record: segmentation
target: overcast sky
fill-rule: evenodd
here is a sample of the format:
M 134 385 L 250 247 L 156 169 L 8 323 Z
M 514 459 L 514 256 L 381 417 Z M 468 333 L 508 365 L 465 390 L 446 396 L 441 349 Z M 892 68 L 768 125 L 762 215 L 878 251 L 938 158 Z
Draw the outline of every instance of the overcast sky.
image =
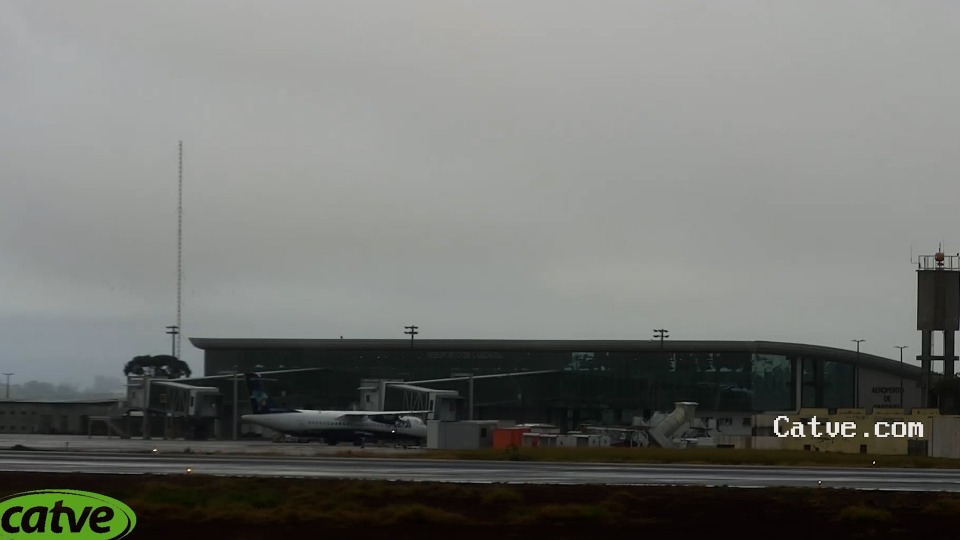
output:
M 0 1 L 0 367 L 19 383 L 31 379 L 92 383 L 94 374 L 115 375 L 133 355 L 169 353 L 165 327 L 176 322 L 178 140 L 184 144 L 182 357 L 202 373 L 202 354 L 185 338 L 403 338 L 404 325 L 420 325 L 420 338 L 643 339 L 666 327 L 672 339 L 772 340 L 855 348 L 896 359 L 903 344 L 910 359 L 917 354 L 915 255 L 960 249 L 958 142 L 960 138 L 960 2 L 890 2 L 784 1 L 402 1 Z

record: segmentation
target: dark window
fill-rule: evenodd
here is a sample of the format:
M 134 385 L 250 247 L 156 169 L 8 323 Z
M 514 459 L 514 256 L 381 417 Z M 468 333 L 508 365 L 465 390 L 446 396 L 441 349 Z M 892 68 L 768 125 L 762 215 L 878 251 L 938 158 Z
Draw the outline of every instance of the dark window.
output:
M 756 354 L 752 364 L 752 388 L 753 396 L 752 411 L 782 411 L 795 409 L 793 384 L 792 363 L 790 359 L 784 355 L 774 355 Z
M 822 374 L 818 368 L 820 367 L 815 359 L 807 357 L 802 359 L 801 378 L 802 387 L 801 392 L 801 407 L 822 407 L 822 393 L 819 391 L 823 388 L 818 383 Z
M 851 364 L 831 361 L 825 361 L 823 371 L 823 406 L 830 408 L 855 407 L 855 366 Z

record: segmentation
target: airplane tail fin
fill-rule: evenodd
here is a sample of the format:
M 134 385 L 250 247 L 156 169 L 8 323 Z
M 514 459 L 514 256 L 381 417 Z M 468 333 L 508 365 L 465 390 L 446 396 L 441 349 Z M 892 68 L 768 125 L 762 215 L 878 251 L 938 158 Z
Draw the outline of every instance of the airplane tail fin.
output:
M 250 395 L 250 402 L 252 414 L 263 414 L 269 412 L 268 397 L 262 379 L 258 373 L 246 373 L 244 374 Z

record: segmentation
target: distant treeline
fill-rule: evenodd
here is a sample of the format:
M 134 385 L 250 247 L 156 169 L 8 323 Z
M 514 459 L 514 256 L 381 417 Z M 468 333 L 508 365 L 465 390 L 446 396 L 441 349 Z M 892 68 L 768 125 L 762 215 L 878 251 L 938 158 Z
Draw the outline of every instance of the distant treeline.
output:
M 106 397 L 119 397 L 125 395 L 125 378 L 117 377 L 96 376 L 92 386 L 82 389 L 76 384 L 63 383 L 57 384 L 33 380 L 18 384 L 11 381 L 9 392 L 10 399 L 30 400 L 45 399 L 76 399 Z M 4 399 L 7 395 L 5 381 L 0 380 L 0 399 Z

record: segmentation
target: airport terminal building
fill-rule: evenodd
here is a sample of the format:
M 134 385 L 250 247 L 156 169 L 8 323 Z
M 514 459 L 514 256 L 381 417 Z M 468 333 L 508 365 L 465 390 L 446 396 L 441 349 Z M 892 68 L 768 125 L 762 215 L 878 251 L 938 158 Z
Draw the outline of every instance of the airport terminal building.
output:
M 914 409 L 921 405 L 920 368 L 856 351 L 801 344 L 757 341 L 540 340 L 266 339 L 230 339 L 190 338 L 193 345 L 204 351 L 204 384 L 215 384 L 224 390 L 224 413 L 230 413 L 232 391 L 224 373 L 252 371 L 269 374 L 270 395 L 280 404 L 292 407 L 328 409 L 367 409 L 370 405 L 360 402 L 363 388 L 373 380 L 390 381 L 398 387 L 453 390 L 473 404 L 463 417 L 549 423 L 569 430 L 581 424 L 629 425 L 633 418 L 673 409 L 675 401 L 698 402 L 697 416 L 712 418 L 732 428 L 755 414 L 773 411 L 796 411 L 802 408 Z M 410 404 L 401 392 L 387 392 L 381 405 L 392 410 Z M 241 415 L 249 406 L 243 388 L 237 402 Z

